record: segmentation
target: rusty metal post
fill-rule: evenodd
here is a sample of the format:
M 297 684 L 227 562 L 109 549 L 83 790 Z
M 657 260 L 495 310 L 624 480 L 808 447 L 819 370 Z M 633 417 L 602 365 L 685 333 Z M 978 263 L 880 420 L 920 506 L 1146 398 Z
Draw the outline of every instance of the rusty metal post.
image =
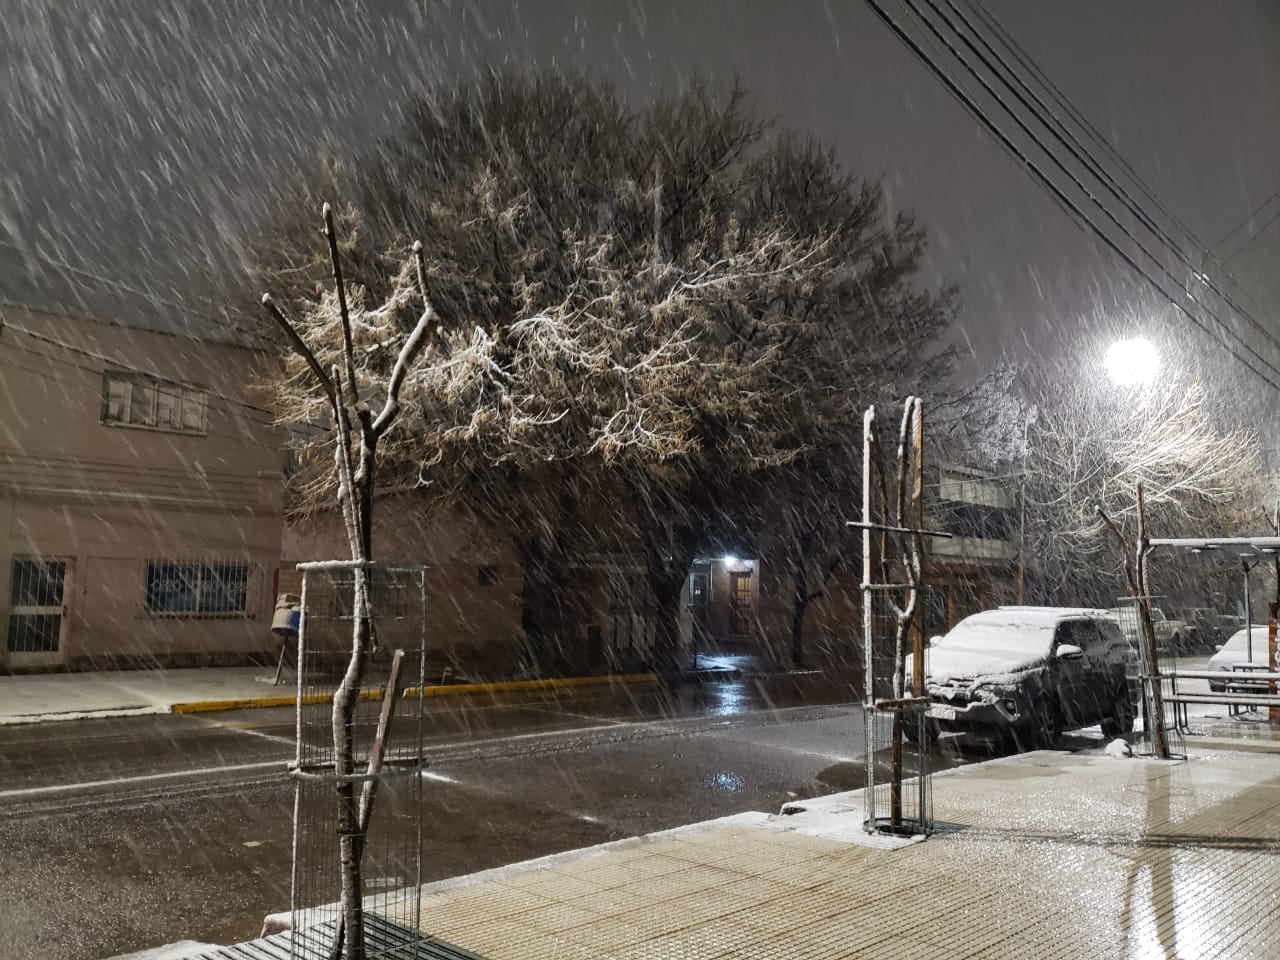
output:
M 874 722 L 875 718 L 874 698 L 873 599 L 872 530 L 872 450 L 875 427 L 875 408 L 871 405 L 864 414 L 862 533 L 862 616 L 864 655 L 864 745 L 866 828 L 875 830 Z
M 1277 653 L 1277 629 L 1280 618 L 1280 602 L 1270 604 L 1268 628 L 1268 672 L 1276 673 L 1280 664 Z M 1268 711 L 1269 720 L 1272 725 L 1280 724 L 1280 706 L 1271 705 Z M 1277 693 L 1277 683 L 1273 680 L 1269 686 L 1269 693 L 1274 697 Z
M 912 515 L 916 532 L 912 535 L 916 540 L 915 545 L 920 566 L 920 582 L 916 584 L 917 595 L 913 640 L 913 661 L 912 684 L 914 696 L 924 696 L 924 636 L 925 628 L 924 605 L 924 573 L 926 565 L 923 534 L 918 531 L 924 531 L 924 473 L 923 454 L 924 434 L 922 406 L 917 399 L 913 429 L 913 450 Z
M 1145 640 L 1148 683 L 1150 733 L 1154 755 L 1160 759 L 1169 759 L 1169 752 L 1163 705 L 1162 678 L 1157 655 L 1155 633 L 1151 613 L 1151 597 L 1148 578 L 1147 561 L 1150 545 L 1146 530 L 1144 490 L 1142 484 L 1137 485 L 1137 519 L 1138 527 L 1135 566 L 1138 591 L 1138 606 L 1140 625 Z

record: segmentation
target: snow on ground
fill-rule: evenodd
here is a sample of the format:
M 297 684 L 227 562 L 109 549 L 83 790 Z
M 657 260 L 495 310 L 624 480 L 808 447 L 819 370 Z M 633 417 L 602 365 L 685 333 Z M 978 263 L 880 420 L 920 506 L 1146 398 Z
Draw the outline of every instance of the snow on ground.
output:
M 1110 741 L 1105 747 L 1104 752 L 1106 756 L 1120 758 L 1128 758 L 1134 755 L 1130 744 L 1122 738 L 1117 738 Z
M 119 955 L 106 960 L 183 960 L 197 954 L 214 949 L 218 949 L 216 945 L 187 940 L 149 949 L 134 953 Z

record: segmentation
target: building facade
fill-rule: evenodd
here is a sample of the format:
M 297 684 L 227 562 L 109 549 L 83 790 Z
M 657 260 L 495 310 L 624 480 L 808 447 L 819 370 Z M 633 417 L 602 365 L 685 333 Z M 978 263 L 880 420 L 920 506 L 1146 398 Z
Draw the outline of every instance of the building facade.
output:
M 861 537 L 849 531 L 846 551 L 832 550 L 806 564 L 804 585 L 811 598 L 804 611 L 799 652 L 795 643 L 797 579 L 788 548 L 764 531 L 757 538 L 757 557 L 719 556 L 696 561 L 688 582 L 695 640 L 708 649 L 749 653 L 765 663 L 781 667 L 793 665 L 798 655 L 809 666 L 846 668 L 861 658 Z M 984 471 L 947 463 L 931 471 L 926 528 L 948 535 L 927 537 L 922 616 L 927 634 L 941 633 L 968 614 L 1000 604 L 1017 602 L 1019 569 L 1017 499 L 1010 485 Z
M 0 610 L 6 633 L 0 669 L 240 663 L 271 651 L 270 614 L 282 532 L 281 437 L 268 412 L 255 404 L 253 386 L 261 377 L 263 356 L 247 346 L 86 319 L 63 312 L 0 304 L 0 398 L 6 412 L 0 432 Z

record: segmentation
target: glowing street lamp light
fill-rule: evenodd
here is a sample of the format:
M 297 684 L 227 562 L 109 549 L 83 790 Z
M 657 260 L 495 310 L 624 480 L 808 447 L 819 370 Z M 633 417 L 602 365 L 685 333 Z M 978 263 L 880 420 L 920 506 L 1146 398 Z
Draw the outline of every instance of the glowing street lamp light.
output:
M 1153 381 L 1160 368 L 1160 360 L 1157 350 L 1149 340 L 1141 337 L 1117 341 L 1111 345 L 1106 354 L 1104 362 L 1108 375 L 1114 383 L 1120 386 L 1129 387 L 1149 384 Z

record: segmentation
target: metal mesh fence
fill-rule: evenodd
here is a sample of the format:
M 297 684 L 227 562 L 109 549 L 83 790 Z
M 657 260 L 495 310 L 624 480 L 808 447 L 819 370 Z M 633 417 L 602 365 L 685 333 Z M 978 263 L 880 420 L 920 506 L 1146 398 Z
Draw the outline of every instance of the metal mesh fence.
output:
M 870 832 L 900 836 L 927 835 L 933 831 L 932 788 L 923 707 L 887 709 L 868 708 L 867 713 L 873 748 L 867 759 L 868 788 L 865 793 L 866 803 L 865 827 Z M 895 735 L 895 723 L 900 726 L 901 735 Z
M 932 800 L 929 749 L 925 719 L 925 703 L 915 702 L 923 691 L 912 691 L 912 646 L 915 629 L 924 629 L 923 641 L 927 643 L 930 629 L 940 626 L 928 623 L 928 610 L 946 609 L 929 601 L 929 587 L 922 587 L 914 626 L 903 641 L 903 683 L 895 686 L 897 617 L 888 589 L 872 592 L 872 676 L 866 699 L 865 788 L 865 829 L 875 833 L 903 836 L 932 833 Z M 905 601 L 904 587 L 898 600 Z
M 369 564 L 368 569 L 374 654 L 361 680 L 362 694 L 355 700 L 351 783 L 367 830 L 360 859 L 364 913 L 374 918 L 365 928 L 366 960 L 426 956 L 418 950 L 425 939 L 419 932 L 422 852 L 421 818 L 424 722 L 426 570 L 420 566 Z M 350 564 L 302 564 L 302 615 L 298 644 L 297 725 L 295 819 L 291 908 L 294 932 L 290 955 L 293 960 L 331 960 L 342 955 L 333 945 L 343 932 L 339 906 L 341 893 L 339 792 L 341 786 L 334 744 L 334 699 L 353 642 L 355 574 Z M 345 646 L 347 656 L 335 656 Z

